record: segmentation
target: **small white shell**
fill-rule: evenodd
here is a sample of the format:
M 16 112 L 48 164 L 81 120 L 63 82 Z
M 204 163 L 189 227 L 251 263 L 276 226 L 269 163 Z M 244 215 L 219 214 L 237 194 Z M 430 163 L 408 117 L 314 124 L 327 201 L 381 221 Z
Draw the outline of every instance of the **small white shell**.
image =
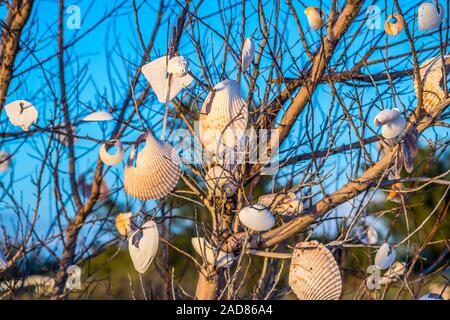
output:
M 167 73 L 172 74 L 177 77 L 182 77 L 186 76 L 189 70 L 189 61 L 185 58 L 182 56 L 174 56 L 169 60 L 167 68 Z
M 338 265 L 331 252 L 323 245 L 316 241 L 298 243 L 293 253 L 291 263 L 289 275 L 289 285 L 300 300 L 339 300 L 342 292 L 342 281 L 340 271 Z
M 7 262 L 5 257 L 1 249 L 0 250 L 0 271 L 6 270 L 7 266 Z
M 245 132 L 248 119 L 248 111 L 246 103 L 241 94 L 239 83 L 234 80 L 224 80 L 216 85 L 213 92 L 209 93 L 202 106 L 199 121 L 199 135 L 205 149 L 209 152 L 214 154 L 221 153 L 227 148 L 232 148 L 238 144 Z
M 149 82 L 158 99 L 160 103 L 165 103 L 166 97 L 167 74 L 168 74 L 167 66 L 168 62 L 167 60 L 167 56 L 163 56 L 143 66 L 141 70 L 145 77 Z M 181 77 L 177 76 L 173 77 L 170 86 L 169 101 L 173 100 L 183 89 L 188 87 L 192 83 L 193 79 L 192 75 L 187 74 Z
M 420 300 L 444 300 L 440 294 L 432 293 L 427 293 L 421 297 Z
M 146 139 L 146 143 L 144 147 L 138 154 L 136 160 L 136 166 L 127 166 L 124 171 L 124 177 L 123 182 L 125 192 L 134 197 L 143 200 L 160 199 L 164 197 L 174 189 L 180 177 L 181 171 L 181 161 L 175 149 L 169 144 L 156 138 L 149 134 Z
M 205 182 L 208 188 L 215 197 L 221 197 L 224 193 L 228 197 L 233 196 L 237 189 L 238 184 L 235 178 L 232 173 L 226 170 L 219 166 L 215 166 L 210 168 L 206 174 L 205 178 Z
M 221 250 L 213 249 L 212 245 L 202 237 L 195 237 L 191 239 L 191 243 L 196 253 L 202 257 L 204 261 L 205 261 L 209 264 L 214 265 L 219 268 L 226 267 L 232 263 L 234 259 L 234 254 L 226 252 Z
M 420 30 L 425 31 L 435 29 L 439 27 L 442 21 L 444 13 L 444 8 L 440 2 L 437 7 L 435 0 L 433 2 L 429 2 L 423 3 L 419 6 L 418 13 L 418 26 Z
M 116 149 L 116 153 L 112 155 L 106 150 L 106 144 L 104 143 L 100 146 L 99 156 L 103 163 L 104 163 L 110 166 L 114 166 L 118 164 L 122 161 L 124 154 L 124 150 L 121 142 L 117 141 L 114 145 Z
M 254 58 L 255 50 L 255 46 L 251 39 L 247 38 L 244 43 L 241 58 L 242 67 L 242 71 L 246 71 L 248 69 L 252 62 Z
M 400 111 L 397 109 L 384 109 L 377 114 L 374 119 L 374 124 L 377 126 L 381 126 L 387 123 L 397 120 L 401 115 Z
M 9 169 L 10 165 L 10 159 L 11 161 L 10 154 L 4 151 L 0 151 L 0 172 L 5 172 Z
M 121 236 L 125 237 L 129 235 L 132 231 L 132 227 L 131 223 L 132 213 L 130 212 L 126 212 L 128 213 L 120 213 L 116 216 L 115 223 L 116 228 Z
M 390 139 L 395 138 L 401 134 L 404 130 L 406 126 L 406 121 L 402 116 L 397 119 L 391 122 L 385 123 L 382 127 L 382 136 L 387 139 Z
M 113 117 L 111 113 L 103 111 L 97 111 L 99 112 L 94 112 L 88 115 L 81 120 L 85 121 L 106 121 L 113 120 Z
M 310 28 L 314 31 L 318 30 L 319 29 L 324 25 L 325 21 L 325 15 L 321 9 L 317 7 L 311 6 L 312 7 L 307 7 L 304 11 L 304 12 L 307 17 Z
M 128 243 L 129 253 L 136 271 L 140 273 L 144 273 L 148 268 L 156 255 L 158 249 L 159 241 L 159 235 L 156 223 L 152 219 L 143 225 L 140 229 L 135 231 L 129 238 Z
M 396 281 L 404 274 L 405 270 L 405 264 L 401 262 L 396 261 L 388 271 L 384 273 L 382 277 L 379 280 L 379 284 L 382 285 L 386 285 Z
M 270 209 L 271 212 L 277 214 L 286 215 L 300 214 L 303 209 L 303 204 L 301 200 L 292 192 L 288 192 L 287 194 L 280 193 L 276 194 L 269 194 L 261 196 L 258 200 L 258 203 Z
M 404 28 L 405 23 L 403 17 L 399 14 L 395 13 L 391 15 L 386 19 L 386 21 L 384 27 L 386 33 L 393 36 L 396 36 L 402 32 Z
M 376 255 L 375 258 L 375 264 L 379 269 L 383 270 L 387 269 L 394 263 L 396 256 L 395 248 L 394 250 L 388 243 L 384 243 L 378 250 Z
M 242 224 L 251 230 L 259 232 L 266 231 L 272 228 L 275 224 L 275 220 L 274 216 L 269 212 L 265 206 L 257 204 L 253 205 L 242 208 L 239 213 L 239 219 Z
M 370 225 L 362 225 L 358 230 L 358 236 L 361 242 L 367 245 L 373 245 L 377 243 L 379 236 L 378 238 L 378 233 L 376 229 Z
M 19 126 L 25 131 L 27 131 L 31 125 L 37 121 L 38 117 L 38 112 L 36 108 L 29 102 L 24 100 L 17 100 L 8 104 L 4 107 L 7 115 L 11 123 L 15 126 Z

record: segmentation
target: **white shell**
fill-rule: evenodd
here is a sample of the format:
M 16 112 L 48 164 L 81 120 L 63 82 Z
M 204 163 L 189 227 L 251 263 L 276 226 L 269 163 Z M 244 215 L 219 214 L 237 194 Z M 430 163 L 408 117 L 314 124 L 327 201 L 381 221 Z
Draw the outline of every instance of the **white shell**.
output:
M 425 31 L 435 29 L 439 27 L 442 21 L 444 13 L 444 7 L 439 2 L 437 7 L 435 0 L 432 2 L 423 3 L 419 6 L 418 13 L 418 26 L 420 30 Z
M 136 230 L 129 238 L 128 243 L 129 253 L 136 271 L 140 273 L 144 273 L 148 268 L 156 255 L 158 249 L 159 241 L 159 235 L 156 223 L 152 219 L 143 225 L 140 230 Z
M 342 292 L 342 281 L 340 271 L 338 265 L 331 252 L 323 245 L 316 241 L 298 243 L 293 253 L 291 263 L 289 275 L 289 285 L 300 300 L 339 300 Z
M 158 99 L 160 103 L 165 103 L 166 95 L 167 76 L 168 72 L 167 67 L 167 56 L 163 56 L 143 66 L 141 70 L 145 77 L 149 82 Z M 187 74 L 184 76 L 178 76 L 172 77 L 172 80 L 170 84 L 170 88 L 169 101 L 173 100 L 183 89 L 187 87 L 192 83 L 193 79 L 191 75 Z
M 394 250 L 388 243 L 384 243 L 378 250 L 376 255 L 375 258 L 375 264 L 379 269 L 383 270 L 387 269 L 394 263 L 396 256 L 395 248 Z
M 381 126 L 387 123 L 397 120 L 401 115 L 400 111 L 397 109 L 384 109 L 377 114 L 374 119 L 374 124 L 377 126 Z
M 105 143 L 101 145 L 99 153 L 99 156 L 103 163 L 104 163 L 110 166 L 114 166 L 118 164 L 122 161 L 124 154 L 124 150 L 121 142 L 117 141 L 114 145 L 116 149 L 116 153 L 112 155 L 107 151 Z
M 164 197 L 174 189 L 180 177 L 181 169 L 181 161 L 175 149 L 169 144 L 156 138 L 149 134 L 147 137 L 145 146 L 138 154 L 136 160 L 136 166 L 127 166 L 124 171 L 124 177 L 123 182 L 125 192 L 134 197 L 143 200 L 159 199 Z
M 5 172 L 9 169 L 10 165 L 10 161 L 11 159 L 9 153 L 8 153 L 4 151 L 0 151 L 0 172 Z
M 81 120 L 85 121 L 106 121 L 113 120 L 113 117 L 111 113 L 103 111 L 97 111 L 99 112 L 94 112 L 88 115 Z
M 393 36 L 396 36 L 402 32 L 404 28 L 405 23 L 403 17 L 399 14 L 395 13 L 391 15 L 386 19 L 386 21 L 384 27 L 386 33 Z
M 116 228 L 120 235 L 124 237 L 128 236 L 131 232 L 132 231 L 132 227 L 131 223 L 132 213 L 130 212 L 126 212 L 128 213 L 120 213 L 116 216 L 115 223 Z
M 175 56 L 170 59 L 168 63 L 167 69 L 167 73 L 172 74 L 177 77 L 182 77 L 186 76 L 189 70 L 189 61 L 185 58 L 182 56 Z
M 204 261 L 205 261 L 209 264 L 214 265 L 219 268 L 229 266 L 233 262 L 234 258 L 234 254 L 226 252 L 221 250 L 213 249 L 212 245 L 202 237 L 195 237 L 191 239 L 191 243 L 196 253 L 202 257 Z
M 304 12 L 307 17 L 310 28 L 314 31 L 318 30 L 319 29 L 324 25 L 325 21 L 324 16 L 325 18 L 325 15 L 321 9 L 317 7 L 311 6 L 312 7 L 307 7 L 304 11 Z
M 1 249 L 0 250 L 0 271 L 6 270 L 7 266 L 7 262 L 5 257 Z
M 377 243 L 379 236 L 378 238 L 378 233 L 376 229 L 370 225 L 362 225 L 358 230 L 358 236 L 361 242 L 367 245 L 373 245 Z
M 387 139 L 391 139 L 396 137 L 400 135 L 402 133 L 406 126 L 406 121 L 401 115 L 401 117 L 391 122 L 389 122 L 382 126 L 382 130 L 381 132 L 383 137 Z
M 237 189 L 238 185 L 237 181 L 233 175 L 230 171 L 226 170 L 219 166 L 215 166 L 210 168 L 206 174 L 205 178 L 205 182 L 208 188 L 213 195 L 217 197 L 221 197 L 224 193 L 228 197 L 233 196 Z
M 247 38 L 244 43 L 241 58 L 242 67 L 242 71 L 246 71 L 248 69 L 252 62 L 254 58 L 255 50 L 255 46 L 251 39 Z
M 269 194 L 261 196 L 258 200 L 258 203 L 270 209 L 271 212 L 276 214 L 287 215 L 300 214 L 303 210 L 303 203 L 293 192 L 289 192 L 286 194 L 281 193 L 277 194 Z
M 199 121 L 199 130 L 200 138 L 206 150 L 214 154 L 221 153 L 224 149 L 233 147 L 237 145 L 244 134 L 247 125 L 248 117 L 248 110 L 244 99 L 241 94 L 239 83 L 234 80 L 225 80 L 218 83 L 214 88 L 214 92 L 209 93 L 202 106 Z
M 405 264 L 401 262 L 396 261 L 387 272 L 385 272 L 381 278 L 379 280 L 379 284 L 382 285 L 386 285 L 396 281 L 404 274 L 405 270 Z
M 421 297 L 420 300 L 444 300 L 440 294 L 432 293 L 427 293 Z
M 17 100 L 8 104 L 4 107 L 7 115 L 11 123 L 15 126 L 19 126 L 25 131 L 27 131 L 31 125 L 37 121 L 38 117 L 38 112 L 36 108 L 29 102 L 24 100 Z
M 265 206 L 258 204 L 252 206 L 248 206 L 241 209 L 239 213 L 239 219 L 242 224 L 251 230 L 260 232 L 262 231 L 266 231 L 272 228 L 275 224 L 275 220 L 274 216 L 269 212 Z

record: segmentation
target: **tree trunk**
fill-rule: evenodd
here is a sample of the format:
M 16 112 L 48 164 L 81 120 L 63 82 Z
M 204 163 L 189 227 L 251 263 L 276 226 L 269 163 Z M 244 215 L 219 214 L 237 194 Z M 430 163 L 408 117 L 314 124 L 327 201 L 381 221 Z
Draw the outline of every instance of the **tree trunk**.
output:
M 208 270 L 203 269 L 198 272 L 199 274 L 196 291 L 196 295 L 195 295 L 197 300 L 214 300 L 216 299 L 218 284 L 218 277 L 217 273 L 209 274 L 208 276 Z

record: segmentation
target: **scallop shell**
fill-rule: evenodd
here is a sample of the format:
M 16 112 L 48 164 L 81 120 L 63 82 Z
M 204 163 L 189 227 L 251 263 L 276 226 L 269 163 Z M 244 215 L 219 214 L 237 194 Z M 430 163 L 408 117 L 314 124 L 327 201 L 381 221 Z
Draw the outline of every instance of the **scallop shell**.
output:
M 340 271 L 338 265 L 331 252 L 323 245 L 316 241 L 302 242 L 297 244 L 292 257 L 289 275 L 289 285 L 300 300 L 339 300 L 342 292 L 342 281 Z
M 1 249 L 0 250 L 0 271 L 6 270 L 7 268 L 7 262 L 5 257 Z
M 325 14 L 320 8 L 312 6 L 311 7 L 307 7 L 304 11 L 304 12 L 307 17 L 310 28 L 314 31 L 318 30 L 319 29 L 324 25 L 325 21 Z
M 136 271 L 140 273 L 144 273 L 149 267 L 151 263 L 156 255 L 158 249 L 159 241 L 159 234 L 156 223 L 152 220 L 150 220 L 143 225 L 140 229 L 135 231 L 129 238 L 128 243 L 129 253 Z
M 122 161 L 124 154 L 124 150 L 121 142 L 117 141 L 114 145 L 116 149 L 116 153 L 112 155 L 106 150 L 106 145 L 105 143 L 101 145 L 99 153 L 99 156 L 103 163 L 104 163 L 110 166 L 114 166 L 118 164 Z
M 15 126 L 21 127 L 24 131 L 28 131 L 30 126 L 37 121 L 38 117 L 38 112 L 36 108 L 29 102 L 24 100 L 16 100 L 6 105 L 4 108 L 9 119 L 11 123 Z
M 395 13 L 388 17 L 385 23 L 384 28 L 386 33 L 393 36 L 396 36 L 402 32 L 404 28 L 405 24 L 403 17 L 399 14 Z
M 180 177 L 181 169 L 181 161 L 175 149 L 169 144 L 156 138 L 152 134 L 147 134 L 146 143 L 144 147 L 138 154 L 136 160 L 136 166 L 127 166 L 124 171 L 124 177 L 123 182 L 125 192 L 132 196 L 141 200 L 161 199 L 171 192 L 175 187 Z
M 202 257 L 204 261 L 205 261 L 209 264 L 214 265 L 219 268 L 226 267 L 230 266 L 234 259 L 234 254 L 230 253 L 220 250 L 215 250 L 209 242 L 202 237 L 195 237 L 191 239 L 191 243 L 196 253 Z
M 395 248 L 394 250 L 388 243 L 384 243 L 378 250 L 376 255 L 375 258 L 375 264 L 379 269 L 383 270 L 387 269 L 394 263 L 396 256 Z
M 234 80 L 224 80 L 216 85 L 213 92 L 209 94 L 202 105 L 201 112 L 199 119 L 199 130 L 200 138 L 207 151 L 214 154 L 222 152 L 227 148 L 231 148 L 237 145 L 244 134 L 247 125 L 248 117 L 248 110 L 244 99 L 241 94 L 239 83 Z
M 182 56 L 175 56 L 170 59 L 167 66 L 167 73 L 172 74 L 177 77 L 182 77 L 186 76 L 189 70 L 189 61 L 185 58 Z
M 128 213 L 120 213 L 116 216 L 115 223 L 116 228 L 121 236 L 126 237 L 130 234 L 132 230 L 131 223 L 132 213 L 130 212 L 126 212 Z
M 440 26 L 443 19 L 444 12 L 444 8 L 441 3 L 436 4 L 435 0 L 432 2 L 423 3 L 419 6 L 418 13 L 418 26 L 420 30 L 424 31 L 436 29 Z
M 4 151 L 0 151 L 0 172 L 4 172 L 8 171 L 8 170 L 10 166 L 10 162 L 11 158 L 10 159 L 10 154 Z
M 261 196 L 258 200 L 258 203 L 270 209 L 271 212 L 276 214 L 287 215 L 300 214 L 303 210 L 303 204 L 301 200 L 292 192 L 288 192 L 287 194 L 280 193 L 276 194 L 269 194 Z
M 275 224 L 275 218 L 265 206 L 258 204 L 252 206 L 248 206 L 241 209 L 239 213 L 239 219 L 242 224 L 246 227 L 254 231 L 260 232 L 270 230 Z
M 111 113 L 104 111 L 97 111 L 99 112 L 94 112 L 88 115 L 81 120 L 85 121 L 106 121 L 113 120 L 113 117 Z
M 363 244 L 369 245 L 373 245 L 377 243 L 379 237 L 378 234 L 377 230 L 373 227 L 369 225 L 362 225 L 358 230 L 358 236 L 360 240 Z
M 208 188 L 213 195 L 217 197 L 221 197 L 224 193 L 228 198 L 234 195 L 237 189 L 238 185 L 237 181 L 234 175 L 230 171 L 226 170 L 219 166 L 215 166 L 207 171 L 205 178 L 205 182 Z
M 255 46 L 251 39 L 247 38 L 244 43 L 241 58 L 242 67 L 242 71 L 246 71 L 248 69 L 252 62 L 254 58 L 255 50 Z
M 167 78 L 168 73 L 167 64 L 168 66 L 167 56 L 163 56 L 143 66 L 141 70 L 145 77 L 149 82 L 158 99 L 160 103 L 165 103 L 166 98 L 166 94 Z M 188 87 L 192 83 L 193 79 L 192 75 L 187 74 L 181 77 L 174 75 L 171 80 L 170 85 L 169 101 L 173 100 L 183 89 Z M 174 60 L 172 68 L 176 69 L 180 66 L 175 67 L 177 60 Z M 180 74 L 182 74 L 175 70 L 170 70 Z

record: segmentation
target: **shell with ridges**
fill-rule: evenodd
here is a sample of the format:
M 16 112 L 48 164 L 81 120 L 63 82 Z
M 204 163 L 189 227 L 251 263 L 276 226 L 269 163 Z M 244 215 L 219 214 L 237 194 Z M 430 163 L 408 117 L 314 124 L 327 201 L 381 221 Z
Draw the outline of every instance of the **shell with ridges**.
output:
M 202 257 L 208 264 L 214 265 L 219 268 L 226 267 L 232 263 L 234 259 L 234 254 L 220 250 L 214 250 L 212 246 L 205 238 L 201 237 L 194 237 L 191 239 L 191 243 L 196 253 Z
M 251 39 L 247 38 L 244 43 L 241 58 L 242 67 L 242 71 L 246 71 L 248 69 L 252 62 L 254 58 L 255 50 L 255 46 Z
M 275 218 L 265 206 L 259 204 L 255 204 L 255 205 L 242 208 L 239 213 L 239 219 L 242 224 L 251 230 L 259 232 L 266 231 L 272 228 L 275 224 Z
M 323 245 L 316 241 L 302 242 L 297 244 L 292 257 L 289 275 L 289 285 L 300 300 L 339 300 L 342 292 L 342 281 L 340 271 L 336 261 L 330 251 Z
M 181 169 L 181 161 L 175 149 L 169 144 L 156 138 L 152 134 L 147 134 L 146 143 L 143 149 L 137 154 L 136 161 L 136 166 L 127 166 L 124 171 L 124 177 L 123 182 L 125 192 L 134 197 L 143 200 L 159 199 L 164 197 L 174 189 L 180 177 Z
M 206 174 L 205 178 L 205 182 L 208 188 L 215 197 L 220 197 L 224 194 L 229 197 L 233 196 L 237 189 L 238 185 L 236 177 L 229 171 L 224 169 L 220 166 L 215 166 L 210 168 Z
M 27 131 L 31 125 L 37 121 L 38 117 L 38 112 L 36 108 L 29 102 L 25 100 L 16 100 L 6 105 L 4 108 L 9 119 L 11 123 L 15 126 L 19 126 L 25 131 Z
M 405 24 L 403 17 L 399 14 L 395 13 L 388 17 L 385 23 L 384 28 L 386 33 L 393 36 L 396 36 L 402 32 L 404 28 Z
M 5 257 L 1 249 L 0 250 L 0 271 L 6 270 L 7 266 L 7 262 Z
M 150 220 L 143 225 L 140 229 L 135 231 L 129 238 L 128 243 L 129 253 L 136 271 L 140 273 L 144 273 L 148 268 L 156 255 L 158 249 L 159 241 L 159 234 L 156 223 L 152 220 Z

